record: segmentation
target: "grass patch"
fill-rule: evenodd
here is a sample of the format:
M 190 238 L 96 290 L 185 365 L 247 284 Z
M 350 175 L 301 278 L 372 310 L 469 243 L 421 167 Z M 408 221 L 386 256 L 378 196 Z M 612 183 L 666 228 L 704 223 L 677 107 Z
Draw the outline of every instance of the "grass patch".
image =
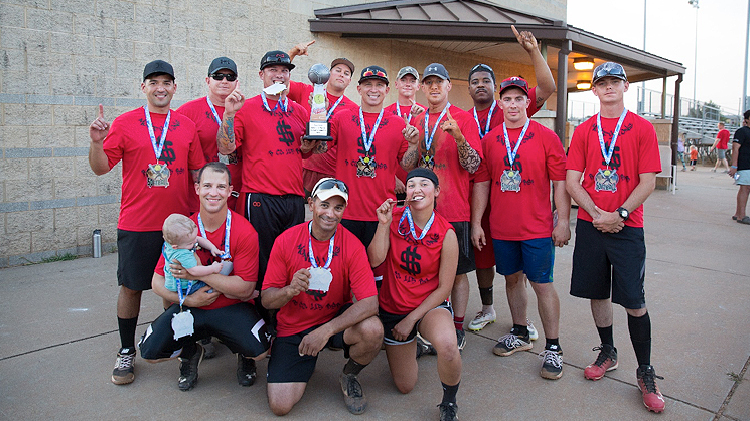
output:
M 65 253 L 67 254 L 60 255 L 56 255 L 48 257 L 41 259 L 42 260 L 38 263 L 47 263 L 61 261 L 66 261 L 73 260 L 77 259 L 78 256 L 74 254 L 70 253 Z

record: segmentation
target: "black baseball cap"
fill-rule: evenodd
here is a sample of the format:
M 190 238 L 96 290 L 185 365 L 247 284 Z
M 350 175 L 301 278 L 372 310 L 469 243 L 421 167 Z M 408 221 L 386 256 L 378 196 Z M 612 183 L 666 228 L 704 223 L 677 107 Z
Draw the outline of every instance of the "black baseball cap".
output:
M 469 74 L 468 79 L 471 80 L 472 75 L 477 72 L 488 72 L 491 76 L 493 83 L 496 83 L 495 75 L 493 69 L 489 66 L 485 64 L 477 64 L 471 69 Z
M 296 67 L 295 65 L 291 63 L 291 59 L 287 53 L 279 50 L 274 50 L 266 53 L 263 57 L 260 63 L 260 70 L 262 70 L 266 67 L 273 65 L 282 65 L 288 68 L 290 71 Z
M 442 64 L 438 63 L 433 63 L 427 66 L 422 77 L 423 82 L 427 77 L 432 76 L 437 76 L 444 80 L 450 80 L 448 72 Z
M 150 62 L 144 67 L 143 76 L 144 82 L 150 76 L 154 75 L 165 74 L 169 76 L 174 80 L 175 79 L 173 67 L 165 61 L 161 60 L 155 60 Z
M 208 71 L 209 76 L 219 70 L 224 70 L 224 69 L 232 71 L 236 76 L 238 73 L 236 63 L 231 59 L 227 57 L 218 57 L 213 60 L 209 66 Z
M 387 74 L 384 68 L 379 66 L 373 65 L 367 67 L 362 70 L 360 78 L 358 82 L 360 84 L 364 81 L 370 79 L 377 79 L 383 81 L 388 85 L 389 81 Z
M 500 96 L 506 90 L 512 88 L 517 88 L 522 90 L 527 97 L 528 95 L 528 84 L 523 78 L 517 77 L 509 77 L 502 81 L 500 85 L 499 92 Z
M 614 77 L 622 80 L 627 82 L 627 78 L 626 73 L 622 65 L 618 63 L 612 62 L 606 62 L 596 67 L 592 75 L 592 84 L 596 83 L 600 79 L 604 77 Z

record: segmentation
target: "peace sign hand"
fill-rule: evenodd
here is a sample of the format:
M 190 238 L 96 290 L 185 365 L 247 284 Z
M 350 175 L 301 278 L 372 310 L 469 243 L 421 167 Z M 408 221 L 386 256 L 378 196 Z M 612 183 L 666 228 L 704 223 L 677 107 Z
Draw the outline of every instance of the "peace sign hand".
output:
M 90 137 L 93 142 L 100 143 L 105 139 L 108 133 L 110 126 L 109 122 L 105 120 L 103 110 L 103 105 L 99 103 L 99 110 L 97 118 L 91 123 L 90 128 Z

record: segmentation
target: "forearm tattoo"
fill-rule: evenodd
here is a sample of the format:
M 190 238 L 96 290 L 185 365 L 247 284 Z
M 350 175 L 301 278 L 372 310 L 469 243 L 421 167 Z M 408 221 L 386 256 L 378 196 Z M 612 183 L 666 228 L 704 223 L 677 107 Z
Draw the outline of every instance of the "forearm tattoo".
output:
M 459 162 L 462 167 L 467 170 L 470 174 L 474 174 L 478 168 L 481 162 L 481 158 L 476 150 L 471 147 L 467 141 L 462 142 L 457 144 L 459 156 Z
M 402 158 L 401 162 L 401 166 L 407 171 L 409 171 L 417 167 L 421 154 L 418 147 L 410 147 L 406 152 Z
M 234 116 L 226 117 L 222 123 L 220 130 L 217 133 L 217 146 L 221 149 L 234 149 L 235 140 L 234 125 Z
M 325 153 L 327 152 L 328 148 L 327 141 L 320 141 L 318 145 L 315 148 L 314 153 L 320 154 Z

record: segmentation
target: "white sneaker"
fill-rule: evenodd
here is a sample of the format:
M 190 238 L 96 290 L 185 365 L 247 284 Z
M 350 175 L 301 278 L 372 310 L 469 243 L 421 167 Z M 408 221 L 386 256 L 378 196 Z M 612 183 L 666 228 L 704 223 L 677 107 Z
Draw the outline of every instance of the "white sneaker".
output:
M 491 313 L 487 313 L 479 311 L 474 318 L 470 322 L 467 327 L 470 331 L 478 331 L 487 325 L 496 321 L 496 314 L 493 310 Z
M 528 318 L 526 319 L 527 323 L 527 327 L 529 334 L 529 340 L 534 341 L 538 340 L 539 336 L 538 330 L 537 330 L 532 321 L 531 322 Z

